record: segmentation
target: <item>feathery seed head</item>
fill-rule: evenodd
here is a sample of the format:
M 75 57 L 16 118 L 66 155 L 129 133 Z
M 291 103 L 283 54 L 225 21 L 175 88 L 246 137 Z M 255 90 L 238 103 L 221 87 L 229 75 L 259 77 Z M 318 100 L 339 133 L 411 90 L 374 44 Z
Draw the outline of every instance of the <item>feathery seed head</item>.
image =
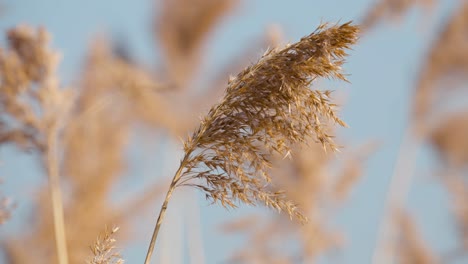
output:
M 182 176 L 178 181 L 178 185 L 188 185 L 197 187 L 206 192 L 206 196 L 214 202 L 219 202 L 225 207 L 236 207 L 237 201 L 251 205 L 260 202 L 279 211 L 284 211 L 302 221 L 307 220 L 297 209 L 296 205 L 289 201 L 285 201 L 283 193 L 269 191 L 266 187 L 271 180 L 268 172 L 271 167 L 271 155 L 287 155 L 295 143 L 305 143 L 310 137 L 333 150 L 337 149 L 326 129 L 327 123 L 331 122 L 342 126 L 346 124 L 336 116 L 334 104 L 329 101 L 330 92 L 309 89 L 312 81 L 319 77 L 335 78 L 347 81 L 340 67 L 344 62 L 345 50 L 357 41 L 358 28 L 350 23 L 341 25 L 333 26 L 322 25 L 314 32 L 300 41 L 285 48 L 268 50 L 257 63 L 246 68 L 234 78 L 230 78 L 224 97 L 220 103 L 212 108 L 202 121 L 200 126 L 186 143 L 184 149 L 186 155 L 182 162 L 184 169 Z

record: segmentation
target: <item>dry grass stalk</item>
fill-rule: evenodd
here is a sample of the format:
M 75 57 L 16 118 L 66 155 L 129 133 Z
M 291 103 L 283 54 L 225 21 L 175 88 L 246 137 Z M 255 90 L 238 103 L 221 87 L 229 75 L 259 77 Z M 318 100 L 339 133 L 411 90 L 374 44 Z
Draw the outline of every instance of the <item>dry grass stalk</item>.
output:
M 58 150 L 60 142 L 60 133 L 72 101 L 72 94 L 67 90 L 59 88 L 59 82 L 55 74 L 59 58 L 57 54 L 47 48 L 49 36 L 42 28 L 36 32 L 29 27 L 23 26 L 10 31 L 8 37 L 10 51 L 2 51 L 0 58 L 0 70 L 2 76 L 0 106 L 2 111 L 1 122 L 1 137 L 3 142 L 12 142 L 24 147 L 31 148 L 41 154 L 44 167 L 48 176 L 53 212 L 56 245 L 59 263 L 68 263 L 62 200 L 60 191 Z
M 341 71 L 341 66 L 344 62 L 345 52 L 357 39 L 358 28 L 347 23 L 342 25 L 329 27 L 322 25 L 312 34 L 283 49 L 269 51 L 260 59 L 258 63 L 247 68 L 236 77 L 229 80 L 225 95 L 221 102 L 210 110 L 207 116 L 203 118 L 200 126 L 184 144 L 185 155 L 174 177 L 162 206 L 148 251 L 145 263 L 149 263 L 154 247 L 158 232 L 166 211 L 168 202 L 175 188 L 179 186 L 191 186 L 201 189 L 213 203 L 219 202 L 225 207 L 236 207 L 237 202 L 253 205 L 260 202 L 279 211 L 286 211 L 290 217 L 294 217 L 302 221 L 307 220 L 297 209 L 296 204 L 285 200 L 283 192 L 271 192 L 265 187 L 270 181 L 271 154 L 288 155 L 293 144 L 306 142 L 307 138 L 313 138 L 324 146 L 336 150 L 335 146 L 323 123 L 332 122 L 345 126 L 344 122 L 337 117 L 334 111 L 334 105 L 328 101 L 329 91 L 321 92 L 308 89 L 311 82 L 319 77 L 336 78 L 346 80 Z
M 95 242 L 90 248 L 94 256 L 86 263 L 91 264 L 123 264 L 124 262 L 119 252 L 115 252 L 115 245 L 114 245 L 116 241 L 114 237 L 115 233 L 120 229 L 118 227 L 114 227 L 110 229 L 106 227 L 104 233 L 99 236 Z

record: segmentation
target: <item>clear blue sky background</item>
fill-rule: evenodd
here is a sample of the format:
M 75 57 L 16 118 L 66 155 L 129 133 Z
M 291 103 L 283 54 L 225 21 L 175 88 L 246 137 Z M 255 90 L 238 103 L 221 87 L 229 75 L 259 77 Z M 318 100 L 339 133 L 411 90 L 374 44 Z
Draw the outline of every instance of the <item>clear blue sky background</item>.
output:
M 351 53 L 346 69 L 350 76 L 351 85 L 339 83 L 329 89 L 346 89 L 347 101 L 341 116 L 351 127 L 340 132 L 343 138 L 354 145 L 374 139 L 382 142 L 381 148 L 369 159 L 364 176 L 353 192 L 344 209 L 337 216 L 336 225 L 346 232 L 349 244 L 337 259 L 337 263 L 369 263 L 375 240 L 387 186 L 407 120 L 413 89 L 424 55 L 441 24 L 452 11 L 457 0 L 445 0 L 438 4 L 431 16 L 424 18 L 427 14 L 413 10 L 398 23 L 382 25 L 362 38 Z M 4 0 L 5 12 L 0 18 L 0 33 L 19 23 L 45 26 L 53 36 L 53 46 L 62 52 L 63 56 L 60 73 L 66 83 L 73 83 L 92 38 L 98 33 L 126 37 L 133 54 L 143 63 L 152 64 L 160 57 L 154 50 L 154 44 L 151 33 L 151 22 L 154 4 L 149 0 L 120 1 L 106 0 L 93 1 L 89 0 L 74 1 L 56 0 Z M 286 40 L 292 42 L 309 33 L 322 21 L 359 21 L 373 1 L 369 0 L 285 1 L 251 0 L 243 2 L 236 12 L 217 29 L 209 46 L 207 71 L 211 70 L 238 54 L 254 37 L 262 34 L 269 24 L 279 24 L 284 31 Z M 409 205 L 416 213 L 418 219 L 422 224 L 424 235 L 438 251 L 449 248 L 454 242 L 453 230 L 448 227 L 450 220 L 446 212 L 446 198 L 434 179 L 425 174 L 431 170 L 427 168 L 433 159 L 432 154 L 426 149 L 421 153 L 418 163 L 416 186 L 410 194 Z M 10 149 L 2 149 L 0 153 L 2 162 L 0 177 L 5 177 L 6 183 L 2 187 L 5 193 L 19 200 L 18 215 L 25 214 L 19 189 L 25 193 L 33 192 L 35 185 L 44 179 L 34 173 L 37 163 Z M 212 228 L 224 220 L 249 211 L 227 212 L 217 207 L 208 207 L 202 201 L 201 210 L 207 263 L 219 263 L 234 248 L 239 246 L 241 239 L 218 235 Z M 146 247 L 146 243 L 123 251 L 129 263 L 140 262 Z M 9 225 L 12 230 L 16 227 Z

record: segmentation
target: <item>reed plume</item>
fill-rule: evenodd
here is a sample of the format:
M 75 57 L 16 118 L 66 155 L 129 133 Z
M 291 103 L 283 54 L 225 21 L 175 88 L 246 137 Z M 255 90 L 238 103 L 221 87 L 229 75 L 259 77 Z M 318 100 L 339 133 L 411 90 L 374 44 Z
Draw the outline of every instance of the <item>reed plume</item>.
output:
M 106 226 L 104 233 L 100 235 L 93 245 L 90 248 L 93 254 L 93 257 L 87 261 L 87 264 L 123 264 L 124 262 L 119 252 L 115 252 L 115 240 L 114 236 L 117 231 L 118 233 L 119 227 L 107 228 Z
M 245 69 L 235 77 L 230 79 L 223 99 L 209 111 L 193 134 L 184 144 L 184 156 L 173 179 L 161 209 L 147 254 L 145 263 L 149 263 L 158 233 L 167 208 L 168 202 L 175 188 L 179 186 L 193 186 L 205 192 L 206 198 L 227 208 L 235 208 L 239 202 L 251 205 L 260 203 L 280 211 L 286 211 L 291 218 L 306 222 L 306 217 L 301 214 L 293 202 L 286 200 L 282 192 L 271 192 L 267 187 L 271 180 L 269 173 L 272 155 L 288 156 L 296 143 L 303 143 L 310 138 L 333 150 L 337 148 L 326 128 L 329 121 L 345 127 L 345 123 L 335 114 L 335 105 L 329 101 L 330 91 L 309 90 L 309 85 L 318 77 L 336 78 L 342 80 L 347 80 L 341 70 L 347 50 L 357 41 L 358 28 L 348 23 L 334 26 L 320 25 L 316 31 L 297 42 L 282 49 L 268 50 L 257 63 Z
M 178 89 L 186 89 L 189 85 L 189 81 L 195 77 L 196 72 L 202 61 L 202 48 L 210 34 L 213 30 L 226 15 L 228 13 L 233 10 L 238 1 L 236 0 L 226 0 L 222 1 L 214 0 L 164 0 L 161 7 L 160 14 L 155 17 L 154 23 L 155 35 L 160 46 L 161 50 L 164 55 L 165 69 L 170 80 L 176 84 Z
M 60 169 L 61 183 L 68 189 L 64 198 L 64 209 L 67 256 L 69 263 L 82 263 L 89 253 L 87 245 L 91 244 L 102 226 L 117 222 L 126 231 L 130 229 L 126 224 L 146 205 L 162 192 L 157 191 L 157 186 L 149 186 L 142 196 L 126 199 L 124 205 L 110 203 L 111 193 L 126 170 L 125 152 L 134 123 L 146 123 L 150 128 L 152 124 L 165 124 L 157 110 L 166 105 L 149 106 L 149 101 L 158 102 L 154 91 L 157 85 L 138 65 L 130 65 L 112 55 L 107 46 L 101 41 L 92 45 L 81 72 L 80 81 L 74 87 L 74 96 L 69 111 L 49 111 L 54 114 L 67 113 L 66 122 L 60 129 L 58 152 L 61 158 L 54 163 Z M 37 124 L 45 124 L 32 108 L 36 103 L 34 95 L 37 87 L 43 94 L 38 104 L 46 110 L 50 107 L 44 103 L 48 100 L 58 97 L 44 92 L 70 92 L 64 89 L 50 90 L 32 85 L 23 87 L 23 82 L 27 84 L 23 73 L 25 68 L 31 68 L 31 72 L 41 65 L 48 65 L 50 58 L 44 55 L 45 44 L 36 39 L 31 28 L 21 28 L 13 30 L 17 45 L 30 52 L 30 59 L 17 66 L 13 63 L 17 53 L 5 53 L 0 59 L 3 63 L 2 73 L 8 78 L 3 84 L 4 109 L 1 117 L 7 121 L 0 128 L 0 141 L 5 143 L 14 142 L 21 147 L 31 150 L 40 150 L 40 155 L 45 156 L 46 145 L 41 127 L 26 125 L 26 120 L 36 120 Z M 47 188 L 40 188 L 37 194 L 34 208 L 36 213 L 33 222 L 29 224 L 28 230 L 9 239 L 4 251 L 9 263 L 39 263 L 56 263 L 54 255 L 49 253 L 53 250 L 50 242 L 54 240 L 54 222 L 52 218 L 52 209 L 48 202 L 49 196 Z M 26 90 L 19 94 L 13 93 L 18 87 Z M 128 232 L 121 236 L 121 241 L 128 238 Z M 0 219 L 2 215 L 2 202 L 0 194 Z M 29 248 L 28 254 L 24 254 L 24 247 Z M 15 118 L 14 122 L 9 121 L 10 115 Z M 40 34 L 48 35 L 43 29 Z M 39 66 L 33 67 L 33 62 Z
M 466 36 L 466 29 L 468 25 L 468 3 L 462 2 L 440 31 L 438 36 L 431 46 L 418 78 L 418 81 L 415 93 L 415 98 L 412 117 L 415 121 L 421 121 L 425 122 L 432 121 L 439 114 L 452 105 L 454 101 L 466 92 L 464 84 L 466 83 L 468 70 L 468 50 L 465 48 L 468 43 Z M 450 82 L 443 83 L 446 77 Z

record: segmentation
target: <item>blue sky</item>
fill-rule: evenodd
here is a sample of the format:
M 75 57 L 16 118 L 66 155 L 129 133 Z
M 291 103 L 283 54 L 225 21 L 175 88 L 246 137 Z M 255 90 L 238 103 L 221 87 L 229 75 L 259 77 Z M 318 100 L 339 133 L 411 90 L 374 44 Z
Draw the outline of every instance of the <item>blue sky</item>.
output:
M 350 75 L 351 84 L 333 83 L 330 89 L 343 90 L 346 95 L 346 102 L 341 115 L 351 128 L 340 131 L 340 136 L 354 147 L 372 138 L 382 142 L 380 149 L 368 160 L 364 176 L 344 208 L 337 216 L 336 225 L 346 232 L 350 244 L 337 259 L 339 263 L 369 263 L 382 210 L 387 184 L 392 173 L 400 142 L 406 126 L 413 89 L 425 54 L 441 23 L 452 11 L 457 1 L 449 0 L 437 5 L 430 15 L 412 9 L 401 21 L 380 26 L 363 37 L 351 52 L 345 69 Z M 161 56 L 154 51 L 155 46 L 151 32 L 151 16 L 154 9 L 153 2 L 149 0 L 119 1 L 105 0 L 96 1 L 31 0 L 2 0 L 5 10 L 0 19 L 0 32 L 20 23 L 45 26 L 53 36 L 53 46 L 64 54 L 60 72 L 65 83 L 72 84 L 76 81 L 80 65 L 93 37 L 102 34 L 126 38 L 133 54 L 144 64 L 154 65 Z M 322 21 L 359 21 L 373 1 L 368 0 L 286 1 L 251 0 L 243 2 L 237 10 L 217 29 L 207 50 L 208 62 L 205 71 L 209 72 L 236 55 L 271 24 L 280 25 L 287 41 L 292 42 L 309 33 Z M 453 244 L 453 234 L 448 226 L 450 220 L 446 213 L 446 198 L 434 179 L 421 174 L 431 171 L 427 167 L 433 159 L 430 149 L 422 149 L 418 159 L 416 186 L 411 192 L 408 204 L 416 213 L 422 225 L 424 234 L 436 249 L 443 250 Z M 227 219 L 244 214 L 252 209 L 243 209 L 236 212 L 227 212 L 215 206 L 208 207 L 201 199 L 201 218 L 207 263 L 218 263 L 234 248 L 240 245 L 240 239 L 222 236 L 213 231 L 212 227 Z M 2 164 L 0 173 L 19 176 L 12 179 L 8 177 L 2 189 L 16 197 L 21 196 L 14 190 L 19 190 L 27 184 L 25 192 L 33 192 L 33 184 L 41 182 L 41 176 L 34 173 L 37 164 L 30 159 L 10 149 L 0 150 Z M 129 263 L 140 261 L 147 244 L 123 251 Z M 177 160 L 168 162 L 163 170 L 172 171 L 177 164 Z

